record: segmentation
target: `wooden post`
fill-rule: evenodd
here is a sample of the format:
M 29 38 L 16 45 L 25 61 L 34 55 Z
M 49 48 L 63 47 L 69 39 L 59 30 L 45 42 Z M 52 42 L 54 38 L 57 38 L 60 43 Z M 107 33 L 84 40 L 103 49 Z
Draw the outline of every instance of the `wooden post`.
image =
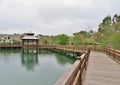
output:
M 113 57 L 115 61 L 115 49 L 113 49 L 114 56 Z

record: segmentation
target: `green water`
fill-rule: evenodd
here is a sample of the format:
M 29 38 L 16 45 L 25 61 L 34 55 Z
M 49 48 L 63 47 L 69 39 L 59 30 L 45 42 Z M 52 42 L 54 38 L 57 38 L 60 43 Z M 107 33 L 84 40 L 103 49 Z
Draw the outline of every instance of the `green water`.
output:
M 33 53 L 24 52 L 21 50 L 0 50 L 0 85 L 54 85 L 54 84 L 74 62 L 74 59 L 72 59 L 62 55 L 50 52 L 31 52 Z

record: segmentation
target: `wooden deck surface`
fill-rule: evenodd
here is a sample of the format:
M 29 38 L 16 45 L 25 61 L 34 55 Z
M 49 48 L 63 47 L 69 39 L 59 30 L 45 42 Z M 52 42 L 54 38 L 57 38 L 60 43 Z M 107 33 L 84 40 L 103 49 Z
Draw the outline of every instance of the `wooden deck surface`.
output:
M 120 85 L 120 64 L 119 64 L 114 61 L 109 57 L 105 54 L 104 53 L 96 52 L 91 51 L 90 55 L 87 69 L 85 77 L 85 80 L 83 81 L 83 85 Z

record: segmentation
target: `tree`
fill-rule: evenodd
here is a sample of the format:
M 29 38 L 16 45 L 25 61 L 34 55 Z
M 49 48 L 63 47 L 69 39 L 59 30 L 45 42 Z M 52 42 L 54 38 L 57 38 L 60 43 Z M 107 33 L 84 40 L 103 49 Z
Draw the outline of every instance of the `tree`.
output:
M 64 34 L 61 34 L 55 37 L 57 38 L 55 40 L 57 44 L 61 45 L 65 45 L 69 44 L 69 36 Z
M 93 33 L 92 29 L 90 32 L 87 32 L 87 31 L 81 31 L 73 34 L 74 35 L 73 40 L 74 40 L 74 45 L 83 45 L 83 44 L 88 44 L 89 42 L 86 41 L 90 40 L 88 38 L 91 38 L 92 35 Z M 91 33 L 91 34 L 90 34 Z M 87 39 L 86 39 L 87 38 Z
M 86 45 L 93 45 L 94 43 L 94 42 L 93 38 L 85 38 L 83 44 Z
M 82 38 L 81 34 L 77 33 L 75 35 L 74 33 L 73 41 L 74 45 L 81 45 L 82 43 Z
M 73 34 L 73 35 L 80 34 L 84 37 L 89 37 L 90 35 L 91 34 L 86 31 L 82 31 L 84 30 L 81 31 Z
M 120 32 L 120 15 L 115 14 L 113 17 L 112 22 L 113 20 L 113 27 L 115 31 L 116 32 Z
M 111 35 L 111 47 L 116 48 L 114 49 L 119 49 L 120 51 L 120 33 L 116 32 L 118 33 L 114 33 L 112 37 Z
M 104 18 L 102 22 L 103 27 L 105 28 L 110 26 L 112 21 L 111 16 L 108 16 Z
M 90 35 L 93 35 L 94 33 L 95 32 L 91 29 L 89 32 Z
M 99 35 L 99 36 L 97 36 L 97 39 L 98 39 L 99 43 L 101 43 L 102 46 L 106 47 L 106 46 L 109 46 L 110 43 L 109 43 L 110 41 L 109 40 L 110 40 L 110 37 L 112 34 L 113 31 L 112 31 L 112 19 L 111 19 L 111 16 L 108 16 L 106 17 L 102 20 L 102 23 L 100 23 L 97 35 Z M 99 39 L 98 38 L 99 38 Z

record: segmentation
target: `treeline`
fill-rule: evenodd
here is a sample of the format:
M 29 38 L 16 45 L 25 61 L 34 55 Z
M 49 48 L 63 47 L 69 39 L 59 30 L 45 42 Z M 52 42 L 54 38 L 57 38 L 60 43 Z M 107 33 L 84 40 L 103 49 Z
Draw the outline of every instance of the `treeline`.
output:
M 39 34 L 38 36 L 40 39 L 40 44 L 50 44 L 65 45 L 96 45 L 104 47 L 111 47 L 116 49 L 120 49 L 120 15 L 115 14 L 112 18 L 111 16 L 106 16 L 99 25 L 98 31 L 96 32 L 91 29 L 89 32 L 85 31 L 81 31 L 76 33 L 73 33 L 73 36 L 69 36 L 65 34 L 61 34 L 54 36 L 44 36 Z
M 92 38 L 93 36 L 92 37 L 93 31 L 92 30 L 89 32 L 83 31 L 77 32 L 79 33 L 74 33 L 73 36 L 69 36 L 65 34 L 61 34 L 54 36 L 48 36 L 38 35 L 40 39 L 40 43 L 38 44 L 50 44 L 65 45 L 93 45 L 94 43 L 94 39 Z

